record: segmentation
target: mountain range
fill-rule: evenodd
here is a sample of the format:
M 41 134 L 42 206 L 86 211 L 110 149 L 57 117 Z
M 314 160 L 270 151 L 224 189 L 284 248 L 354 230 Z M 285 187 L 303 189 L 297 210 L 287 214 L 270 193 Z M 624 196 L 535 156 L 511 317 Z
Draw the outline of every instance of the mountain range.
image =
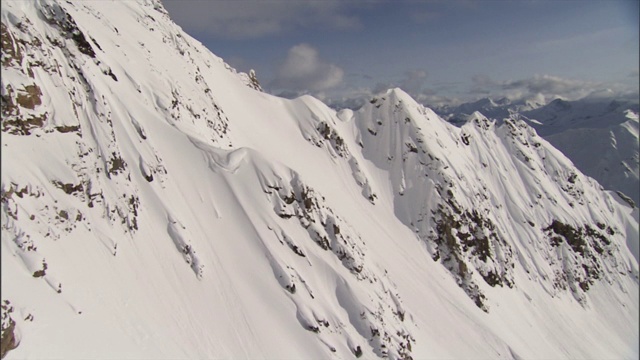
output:
M 262 92 L 256 75 L 238 72 L 178 27 L 158 0 L 108 2 L 33 0 L 3 2 L 1 15 L 2 55 L 2 174 L 1 178 L 2 358 L 172 358 L 416 358 L 637 358 L 639 333 L 638 208 L 584 173 L 523 117 L 492 120 L 475 111 L 456 127 L 397 88 L 388 90 L 358 110 L 335 111 L 311 95 L 288 100 Z

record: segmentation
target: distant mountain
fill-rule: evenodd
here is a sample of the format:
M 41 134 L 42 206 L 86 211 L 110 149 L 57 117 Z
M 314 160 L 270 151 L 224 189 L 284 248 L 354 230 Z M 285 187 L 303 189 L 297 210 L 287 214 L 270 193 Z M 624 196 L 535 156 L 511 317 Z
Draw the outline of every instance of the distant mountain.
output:
M 466 123 L 468 116 L 476 111 L 491 119 L 501 119 L 509 117 L 512 113 L 519 113 L 533 110 L 545 105 L 543 99 L 531 99 L 527 100 L 513 101 L 505 97 L 496 100 L 489 98 L 482 98 L 476 101 L 465 103 L 455 106 L 446 105 L 438 107 L 434 107 L 434 111 L 451 123 L 458 125 Z
M 1 252 L 2 276 L 2 357 L 17 359 L 169 358 L 174 359 L 248 358 L 506 358 L 636 358 L 639 333 L 638 210 L 578 170 L 572 162 L 521 119 L 490 120 L 476 112 L 457 128 L 398 89 L 391 89 L 356 111 L 335 111 L 310 95 L 288 100 L 261 92 L 255 73 L 240 74 L 175 25 L 159 1 L 83 1 L 31 0 L 2 2 L 2 98 Z
M 477 111 L 490 118 L 501 120 L 505 118 L 523 119 L 543 137 L 570 158 L 581 171 L 597 180 L 607 189 L 621 192 L 636 204 L 640 203 L 638 120 L 638 101 L 590 99 L 577 100 L 579 101 L 554 100 L 545 105 L 535 104 L 513 104 L 507 100 L 496 102 L 490 99 L 482 99 L 472 103 L 463 104 L 455 108 L 446 108 L 438 109 L 441 115 L 452 123 L 459 125 L 465 122 L 469 115 Z

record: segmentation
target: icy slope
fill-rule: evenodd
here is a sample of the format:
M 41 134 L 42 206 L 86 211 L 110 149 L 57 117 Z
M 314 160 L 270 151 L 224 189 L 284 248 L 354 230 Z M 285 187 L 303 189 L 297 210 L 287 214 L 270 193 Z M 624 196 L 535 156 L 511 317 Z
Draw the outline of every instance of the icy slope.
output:
M 258 91 L 254 75 L 239 74 L 172 23 L 159 1 L 67 2 L 42 0 L 2 2 L 2 349 L 7 358 L 496 358 L 637 358 L 638 264 L 626 243 L 637 251 L 638 212 L 602 189 L 521 121 L 498 126 L 479 115 L 458 130 L 396 88 L 357 112 L 335 112 L 311 96 L 288 101 Z

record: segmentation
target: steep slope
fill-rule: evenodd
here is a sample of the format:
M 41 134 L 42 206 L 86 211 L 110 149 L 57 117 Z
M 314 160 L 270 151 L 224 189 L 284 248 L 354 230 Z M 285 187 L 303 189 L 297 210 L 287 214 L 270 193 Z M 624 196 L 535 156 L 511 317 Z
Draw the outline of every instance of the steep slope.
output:
M 637 212 L 576 170 L 566 158 L 520 121 L 498 126 L 479 115 L 458 130 L 396 89 L 357 112 L 336 113 L 312 96 L 288 101 L 259 92 L 254 75 L 239 74 L 174 25 L 159 1 L 79 2 L 39 0 L 2 2 L 2 352 L 8 358 L 412 358 L 637 357 L 638 264 L 625 243 L 638 238 Z
M 362 133 L 365 158 L 369 157 L 379 168 L 389 169 L 394 206 L 398 218 L 413 229 L 426 244 L 435 260 L 440 260 L 454 275 L 457 281 L 481 308 L 484 297 L 473 279 L 473 266 L 486 283 L 492 286 L 513 286 L 514 257 L 526 271 L 536 266 L 536 273 L 551 282 L 548 289 L 553 296 L 557 288 L 569 288 L 578 301 L 584 300 L 583 291 L 601 277 L 602 269 L 607 267 L 609 273 L 620 265 L 607 249 L 611 244 L 609 237 L 619 235 L 622 230 L 612 229 L 610 197 L 600 191 L 600 186 L 593 180 L 580 174 L 567 159 L 547 144 L 525 122 L 506 119 L 499 127 L 477 112 L 459 129 L 441 121 L 433 112 L 418 105 L 404 93 L 394 89 L 384 101 L 377 100 L 364 109 L 357 119 L 367 131 Z M 566 244 L 557 244 L 557 236 L 565 237 Z M 539 254 L 543 254 L 544 269 L 539 264 Z M 557 252 L 559 262 L 553 261 Z
M 583 173 L 596 179 L 607 189 L 619 191 L 638 204 L 640 200 L 640 149 L 638 125 L 638 106 L 624 101 L 599 102 L 593 101 L 564 102 L 557 100 L 544 107 L 523 113 L 524 119 L 552 144 L 570 158 Z
M 622 192 L 621 196 L 628 197 L 636 204 L 640 201 L 639 187 L 640 161 L 638 127 L 638 101 L 618 100 L 607 100 L 588 98 L 576 101 L 569 101 L 557 99 L 544 105 L 536 103 L 512 103 L 506 99 L 496 102 L 487 98 L 453 108 L 438 109 L 438 113 L 445 117 L 450 122 L 457 125 L 464 124 L 469 115 L 477 111 L 490 118 L 500 121 L 505 118 L 522 119 L 535 128 L 538 133 L 566 155 L 583 173 L 594 178 L 607 189 Z

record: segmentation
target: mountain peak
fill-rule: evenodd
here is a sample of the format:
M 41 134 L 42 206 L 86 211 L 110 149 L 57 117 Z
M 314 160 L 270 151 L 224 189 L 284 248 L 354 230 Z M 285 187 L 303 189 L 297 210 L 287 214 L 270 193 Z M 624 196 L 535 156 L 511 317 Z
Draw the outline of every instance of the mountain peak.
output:
M 336 112 L 311 95 L 287 100 L 256 90 L 255 73 L 240 74 L 161 14 L 158 1 L 85 2 L 35 1 L 2 3 L 2 140 L 1 229 L 3 278 L 2 287 L 2 353 L 11 358 L 73 357 L 198 358 L 460 358 L 637 357 L 638 264 L 627 244 L 638 235 L 637 211 L 602 189 L 524 122 L 507 119 L 499 126 L 476 111 L 462 127 L 454 127 L 396 87 L 376 97 L 358 111 Z
M 571 103 L 565 100 L 558 98 L 556 98 L 556 99 L 550 102 L 549 105 L 559 110 L 569 110 L 571 107 Z
M 414 105 L 414 102 L 417 106 L 417 102 L 407 93 L 402 89 L 398 87 L 394 87 L 396 88 L 391 88 L 387 90 L 380 96 L 382 99 L 390 101 L 394 103 L 402 103 Z

